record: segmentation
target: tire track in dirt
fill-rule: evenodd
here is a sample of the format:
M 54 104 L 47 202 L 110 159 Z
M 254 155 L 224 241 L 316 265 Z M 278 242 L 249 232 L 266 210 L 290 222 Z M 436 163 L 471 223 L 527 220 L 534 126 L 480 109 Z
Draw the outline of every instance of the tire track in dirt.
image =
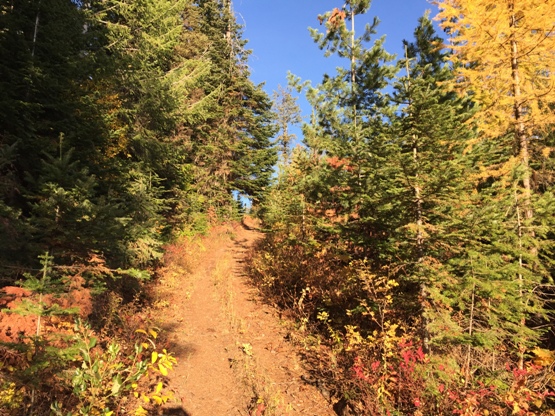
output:
M 190 259 L 185 262 L 174 260 L 168 264 L 158 289 L 160 310 L 164 329 L 169 336 L 171 350 L 178 359 L 178 364 L 169 377 L 169 388 L 175 393 L 175 400 L 165 408 L 163 415 L 213 416 L 242 415 L 268 416 L 279 415 L 331 416 L 335 414 L 330 404 L 315 387 L 304 382 L 301 376 L 308 374 L 292 345 L 285 340 L 286 331 L 274 310 L 261 302 L 256 289 L 249 284 L 243 271 L 246 254 L 261 234 L 245 227 L 235 226 L 230 239 L 231 228 L 218 228 L 198 244 L 186 246 Z M 190 256 L 196 250 L 196 256 Z

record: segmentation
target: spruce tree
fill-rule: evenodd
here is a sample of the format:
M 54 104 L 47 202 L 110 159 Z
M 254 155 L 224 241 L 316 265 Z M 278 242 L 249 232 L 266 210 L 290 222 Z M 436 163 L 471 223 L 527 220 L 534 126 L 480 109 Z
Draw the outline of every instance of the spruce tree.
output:
M 50 247 L 65 251 L 56 261 L 86 256 L 87 251 L 97 251 L 106 256 L 114 267 L 143 264 L 159 256 L 159 247 L 171 227 L 184 219 L 192 179 L 187 141 L 191 126 L 203 122 L 212 99 L 198 94 L 199 80 L 209 72 L 210 63 L 194 45 L 203 44 L 203 38 L 193 31 L 200 24 L 196 8 L 188 1 L 175 2 L 148 0 L 136 2 L 120 1 L 94 1 L 86 3 L 57 0 L 33 2 L 2 3 L 0 42 L 0 89 L 1 147 L 7 158 L 2 163 L 2 175 L 13 184 L 12 191 L 3 190 L 2 201 L 10 232 L 20 236 L 15 240 L 28 243 L 17 252 L 29 261 Z M 51 176 L 56 169 L 66 173 L 67 177 Z M 76 212 L 86 203 L 92 212 Z M 69 211 L 62 213 L 65 202 Z M 71 244 L 77 237 L 80 244 Z
M 99 165 L 98 176 L 106 180 L 102 187 L 110 190 L 109 199 L 118 206 L 118 217 L 126 219 L 121 230 L 124 236 L 118 249 L 120 261 L 144 263 L 149 257 L 153 260 L 160 256 L 160 245 L 174 227 L 180 227 L 191 207 L 190 187 L 192 182 L 188 141 L 192 127 L 203 122 L 210 107 L 211 99 L 198 93 L 200 80 L 209 73 L 210 64 L 194 46 L 203 43 L 203 37 L 192 31 L 199 23 L 198 13 L 190 1 L 175 2 L 152 0 L 135 2 L 122 1 L 106 2 L 94 2 L 88 6 L 90 17 L 88 31 L 104 41 L 103 48 L 97 51 L 97 59 L 105 64 L 92 81 L 92 93 L 102 110 L 108 136 Z

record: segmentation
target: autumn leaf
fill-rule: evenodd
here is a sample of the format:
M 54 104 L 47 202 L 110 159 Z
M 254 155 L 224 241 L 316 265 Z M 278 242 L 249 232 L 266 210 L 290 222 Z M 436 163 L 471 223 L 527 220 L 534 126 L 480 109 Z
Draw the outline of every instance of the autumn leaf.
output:
M 333 29 L 337 29 L 343 24 L 346 17 L 346 15 L 345 11 L 334 8 L 328 20 L 329 24 L 331 25 Z

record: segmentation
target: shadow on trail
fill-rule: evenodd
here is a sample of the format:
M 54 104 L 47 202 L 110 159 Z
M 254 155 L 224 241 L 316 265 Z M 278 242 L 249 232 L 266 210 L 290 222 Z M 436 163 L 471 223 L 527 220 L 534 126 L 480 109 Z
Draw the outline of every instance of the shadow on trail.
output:
M 248 253 L 253 249 L 253 246 L 257 243 L 253 243 L 252 239 L 250 239 L 239 233 L 236 237 L 232 239 L 233 246 L 232 250 L 233 254 L 233 258 L 239 263 L 244 264 Z M 249 231 L 258 231 L 258 229 L 247 225 L 242 224 L 242 228 Z
M 233 258 L 236 263 L 233 268 L 233 272 L 239 276 L 244 277 L 248 277 L 248 267 L 249 263 L 248 254 L 252 248 L 252 247 L 248 239 L 242 238 L 244 239 L 237 239 L 233 240 Z
M 254 224 L 254 222 L 250 219 L 242 218 L 241 222 L 240 223 L 242 227 L 246 230 L 251 231 L 261 231 L 260 227 L 259 226 Z M 247 224 L 247 222 L 249 222 L 252 224 Z
M 191 416 L 191 414 L 189 413 L 181 407 L 171 407 L 164 409 L 163 414 L 162 416 Z
M 181 359 L 181 358 L 185 359 L 190 357 L 196 353 L 198 349 L 197 345 L 190 343 L 181 343 L 173 340 L 169 342 L 169 348 L 176 358 Z M 175 322 L 161 325 L 161 329 L 162 329 L 164 333 L 176 333 L 179 329 L 179 324 Z
M 172 342 L 170 345 L 171 351 L 174 353 L 175 357 L 179 359 L 184 358 L 188 358 L 195 354 L 197 352 L 198 348 L 194 344 L 190 343 L 181 344 L 181 343 Z

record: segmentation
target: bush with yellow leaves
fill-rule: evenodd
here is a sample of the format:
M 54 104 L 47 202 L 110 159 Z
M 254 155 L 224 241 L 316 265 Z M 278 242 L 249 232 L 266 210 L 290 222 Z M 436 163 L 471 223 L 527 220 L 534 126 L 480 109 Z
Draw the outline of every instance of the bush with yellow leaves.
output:
M 133 351 L 124 354 L 121 344 L 116 341 L 110 342 L 106 348 L 98 348 L 98 339 L 87 325 L 77 323 L 75 340 L 79 347 L 79 354 L 75 359 L 81 364 L 74 370 L 65 374 L 73 389 L 73 395 L 77 403 L 70 405 L 71 409 L 84 416 L 111 416 L 117 414 L 132 414 L 139 416 L 149 414 L 143 406 L 162 405 L 172 398 L 171 392 L 165 392 L 162 378 L 166 376 L 176 363 L 176 359 L 164 349 L 159 353 L 156 348 L 157 331 L 153 329 L 145 330 L 140 329 L 135 332 L 142 338 L 135 343 Z M 68 416 L 74 414 L 65 410 L 61 404 L 57 402 L 52 405 L 51 410 L 58 416 Z M 130 396 L 134 396 L 139 403 L 132 404 L 129 400 Z

